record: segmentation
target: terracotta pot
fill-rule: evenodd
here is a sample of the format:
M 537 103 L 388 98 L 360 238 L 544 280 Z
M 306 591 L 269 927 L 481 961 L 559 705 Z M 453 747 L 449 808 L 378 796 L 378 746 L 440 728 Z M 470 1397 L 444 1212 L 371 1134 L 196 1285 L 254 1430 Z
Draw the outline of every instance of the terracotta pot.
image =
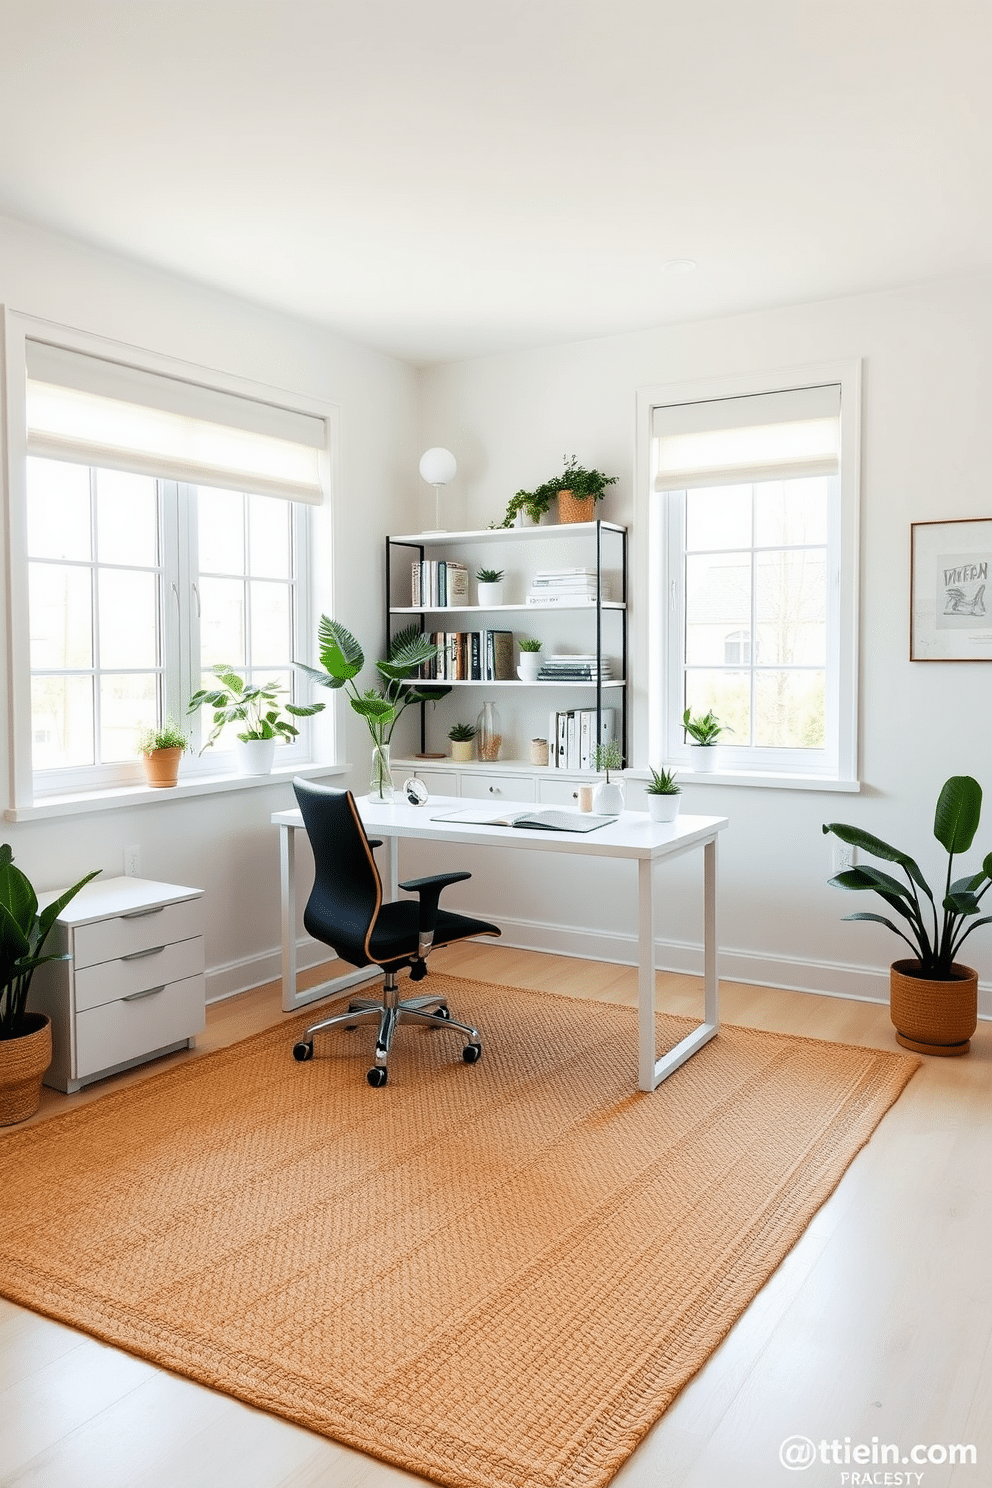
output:
M 36 1112 L 40 1104 L 42 1079 L 52 1060 L 51 1021 L 47 1015 L 27 1013 L 22 1022 L 25 1032 L 16 1038 L 0 1040 L 0 1127 L 25 1120 Z
M 147 785 L 152 788 L 164 788 L 177 786 L 180 763 L 183 752 L 182 748 L 159 749 L 143 755 L 143 759 Z
M 977 973 L 968 967 L 954 963 L 950 980 L 936 980 L 918 974 L 919 960 L 906 959 L 893 963 L 890 969 L 890 1014 L 899 1045 L 920 1053 L 946 1057 L 966 1054 L 970 1047 L 970 1039 L 977 1026 Z
M 558 492 L 558 508 L 559 522 L 565 524 L 594 521 L 595 507 L 595 498 L 591 496 L 579 497 L 569 490 L 563 490 Z

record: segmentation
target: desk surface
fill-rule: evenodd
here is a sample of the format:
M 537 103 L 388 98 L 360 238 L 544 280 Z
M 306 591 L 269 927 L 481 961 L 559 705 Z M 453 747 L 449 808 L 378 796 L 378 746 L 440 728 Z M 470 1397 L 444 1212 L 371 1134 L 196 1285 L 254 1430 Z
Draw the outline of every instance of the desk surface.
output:
M 625 811 L 614 822 L 587 833 L 509 827 L 452 820 L 440 821 L 433 819 L 442 812 L 469 808 L 487 811 L 487 802 L 450 797 L 432 797 L 425 806 L 415 807 L 400 799 L 391 803 L 372 802 L 365 796 L 355 799 L 366 830 L 385 837 L 421 838 L 491 846 L 500 843 L 512 848 L 644 860 L 653 860 L 677 853 L 710 839 L 729 824 L 726 817 L 681 816 L 673 823 L 654 823 L 645 812 Z M 492 803 L 492 815 L 522 814 L 541 809 L 532 802 L 500 800 Z M 298 808 L 272 814 L 272 823 L 289 827 L 302 827 L 302 817 Z

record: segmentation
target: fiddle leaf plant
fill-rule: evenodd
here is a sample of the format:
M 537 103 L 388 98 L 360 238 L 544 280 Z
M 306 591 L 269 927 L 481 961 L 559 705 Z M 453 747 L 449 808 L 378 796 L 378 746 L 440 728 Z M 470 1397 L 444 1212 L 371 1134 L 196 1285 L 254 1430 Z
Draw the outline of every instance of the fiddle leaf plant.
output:
M 14 866 L 12 849 L 8 843 L 0 846 L 0 1040 L 16 1039 L 22 1033 L 27 1000 L 34 971 L 45 962 L 68 959 L 67 954 L 43 954 L 45 942 L 57 917 L 83 886 L 99 873 L 99 869 L 88 874 L 39 913 L 37 895 L 28 878 Z
M 382 683 L 381 687 L 360 690 L 355 680 L 365 667 L 365 656 L 359 641 L 339 622 L 322 614 L 318 629 L 319 658 L 324 671 L 296 662 L 297 667 L 322 686 L 334 689 L 346 688 L 352 709 L 367 722 L 375 747 L 379 749 L 389 744 L 397 722 L 408 706 L 442 698 L 451 690 L 448 686 L 412 680 L 424 665 L 436 659 L 440 648 L 413 624 L 393 637 L 386 657 L 375 664 Z
M 939 906 L 936 897 L 914 858 L 858 827 L 840 823 L 823 824 L 823 834 L 833 834 L 842 842 L 898 867 L 906 882 L 869 864 L 859 864 L 832 877 L 829 884 L 849 891 L 874 891 L 902 922 L 902 928 L 887 917 L 867 911 L 844 916 L 845 920 L 865 920 L 883 924 L 908 944 L 920 963 L 920 975 L 936 980 L 952 980 L 952 967 L 963 942 L 975 929 L 992 922 L 992 916 L 978 917 L 982 900 L 992 884 L 992 853 L 985 856 L 980 871 L 952 879 L 954 857 L 971 849 L 981 819 L 982 791 L 977 781 L 968 776 L 954 776 L 944 784 L 936 805 L 933 834 L 948 854 L 944 887 Z

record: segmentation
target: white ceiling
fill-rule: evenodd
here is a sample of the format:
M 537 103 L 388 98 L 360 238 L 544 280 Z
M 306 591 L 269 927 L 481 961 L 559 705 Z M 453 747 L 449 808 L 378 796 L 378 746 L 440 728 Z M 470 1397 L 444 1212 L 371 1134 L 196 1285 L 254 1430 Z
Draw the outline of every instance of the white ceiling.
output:
M 988 270 L 992 264 L 992 0 L 163 0 L 0 0 L 0 211 L 328 327 L 419 364 Z M 689 275 L 664 271 L 665 261 L 690 258 L 699 266 Z

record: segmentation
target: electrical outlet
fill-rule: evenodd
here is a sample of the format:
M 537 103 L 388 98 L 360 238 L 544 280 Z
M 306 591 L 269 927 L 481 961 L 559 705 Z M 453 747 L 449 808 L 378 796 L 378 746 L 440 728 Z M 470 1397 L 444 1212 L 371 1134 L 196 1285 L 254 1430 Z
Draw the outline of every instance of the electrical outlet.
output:
M 847 844 L 835 839 L 833 846 L 833 871 L 835 875 L 851 869 L 857 865 L 857 848 L 852 845 Z
M 124 875 L 136 877 L 140 876 L 140 849 L 138 845 L 132 845 L 123 848 Z

